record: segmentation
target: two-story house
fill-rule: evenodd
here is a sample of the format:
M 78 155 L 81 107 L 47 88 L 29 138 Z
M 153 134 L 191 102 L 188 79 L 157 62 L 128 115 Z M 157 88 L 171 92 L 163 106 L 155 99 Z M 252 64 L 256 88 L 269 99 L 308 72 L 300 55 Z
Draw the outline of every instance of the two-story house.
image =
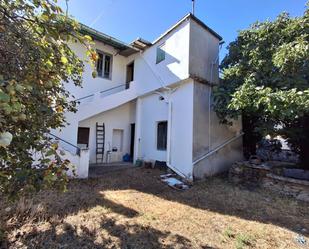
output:
M 218 62 L 219 49 L 222 38 L 192 14 L 188 14 L 154 41 L 150 42 L 140 38 L 128 45 L 114 38 L 83 25 L 81 31 L 93 38 L 99 57 L 96 67 L 97 71 L 97 77 L 93 79 L 91 66 L 86 64 L 83 79 L 83 89 L 68 83 L 67 88 L 76 98 L 80 102 L 77 113 L 66 113 L 66 119 L 71 124 L 53 133 L 69 143 L 82 148 L 89 148 L 89 163 L 97 163 L 104 167 L 103 163 L 118 162 L 122 161 L 124 156 L 130 157 L 132 161 L 141 160 L 166 162 L 167 166 L 181 176 L 189 179 L 200 178 L 218 173 L 226 169 L 233 162 L 242 158 L 241 122 L 236 123 L 232 126 L 221 125 L 212 108 L 212 89 L 219 81 Z M 71 44 L 72 48 L 81 58 L 85 58 L 85 50 L 81 44 Z M 79 167 L 89 167 L 84 159 Z M 60 145 L 69 150 L 69 145 L 64 143 Z

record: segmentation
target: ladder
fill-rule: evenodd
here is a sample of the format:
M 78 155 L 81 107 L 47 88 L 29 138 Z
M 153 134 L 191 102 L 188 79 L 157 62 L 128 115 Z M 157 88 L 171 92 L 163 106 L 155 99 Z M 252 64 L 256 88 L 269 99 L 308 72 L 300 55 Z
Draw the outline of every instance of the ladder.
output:
M 105 126 L 103 122 L 103 125 L 98 125 L 100 124 L 96 123 L 96 164 L 101 163 L 103 163 L 104 153 L 105 135 Z

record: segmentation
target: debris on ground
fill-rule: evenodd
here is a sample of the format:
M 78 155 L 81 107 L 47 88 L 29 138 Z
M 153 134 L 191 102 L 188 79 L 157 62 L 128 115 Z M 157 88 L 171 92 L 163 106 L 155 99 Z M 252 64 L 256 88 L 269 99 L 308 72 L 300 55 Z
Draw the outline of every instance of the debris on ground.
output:
M 299 233 L 296 237 L 296 242 L 301 245 L 304 246 L 305 246 L 307 242 L 304 236 L 300 234 Z
M 175 189 L 180 190 L 184 190 L 189 189 L 189 185 L 186 184 L 182 181 L 176 178 L 176 174 L 170 173 L 172 174 L 168 174 L 160 175 L 161 181 L 167 183 L 167 185 Z

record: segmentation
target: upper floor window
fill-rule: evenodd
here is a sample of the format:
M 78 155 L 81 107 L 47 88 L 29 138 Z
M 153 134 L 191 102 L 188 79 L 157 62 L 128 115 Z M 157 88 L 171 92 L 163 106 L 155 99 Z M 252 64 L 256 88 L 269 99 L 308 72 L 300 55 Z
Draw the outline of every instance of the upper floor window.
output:
M 107 54 L 100 51 L 97 51 L 98 55 L 97 66 L 97 70 L 98 76 L 103 78 L 110 79 L 111 79 L 112 67 L 112 55 Z
M 156 64 L 160 63 L 161 61 L 165 60 L 165 47 L 164 49 L 165 44 L 163 44 L 157 47 L 156 60 Z

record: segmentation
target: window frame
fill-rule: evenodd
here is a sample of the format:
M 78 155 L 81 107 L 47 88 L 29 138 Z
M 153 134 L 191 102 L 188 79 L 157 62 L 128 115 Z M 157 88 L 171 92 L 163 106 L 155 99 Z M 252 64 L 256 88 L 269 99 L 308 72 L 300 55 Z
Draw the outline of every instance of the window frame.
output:
M 157 45 L 156 52 L 156 64 L 158 64 L 165 60 L 166 58 L 166 51 L 164 50 L 165 44 L 165 42 L 163 43 L 158 46 Z M 163 58 L 160 58 L 159 56 L 159 52 L 163 52 L 164 55 Z
M 167 151 L 167 145 L 168 129 L 168 122 L 167 120 L 163 120 L 161 121 L 157 121 L 156 124 L 156 149 L 159 151 Z M 159 126 L 161 123 L 165 123 L 166 125 L 166 134 L 165 143 L 164 147 L 160 147 L 159 144 Z
M 96 66 L 97 75 L 100 79 L 101 78 L 109 80 L 112 80 L 112 73 L 113 69 L 112 71 L 113 65 L 113 55 L 109 53 L 103 52 L 105 51 L 99 50 L 97 49 L 96 51 L 98 55 L 101 54 L 103 56 L 102 61 L 102 75 L 99 75 L 98 66 L 98 62 L 99 62 L 97 59 Z M 105 57 L 108 56 L 110 57 L 109 74 L 109 75 L 107 78 L 105 75 L 105 71 L 104 73 L 105 67 Z

